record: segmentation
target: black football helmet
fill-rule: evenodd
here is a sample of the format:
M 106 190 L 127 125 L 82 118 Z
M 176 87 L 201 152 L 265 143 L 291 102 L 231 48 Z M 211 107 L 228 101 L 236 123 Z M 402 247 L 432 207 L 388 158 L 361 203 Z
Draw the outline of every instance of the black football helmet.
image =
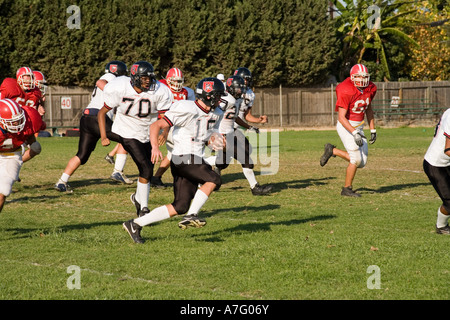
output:
M 120 76 L 127 75 L 128 71 L 126 64 L 124 62 L 116 60 L 113 60 L 106 64 L 105 69 L 105 73 L 111 73 L 115 75 L 116 76 Z
M 236 75 L 240 76 L 245 80 L 246 84 L 247 87 L 249 88 L 253 87 L 253 80 L 251 71 L 247 68 L 243 67 L 239 67 L 239 68 L 235 70 L 234 75 Z
M 246 90 L 245 80 L 240 76 L 236 75 L 233 75 L 226 80 L 226 91 L 232 95 L 235 99 L 238 99 L 242 97 Z
M 196 87 L 195 94 L 197 100 L 201 100 L 205 104 L 213 109 L 219 105 L 222 96 L 226 96 L 225 87 L 223 83 L 218 78 L 212 77 L 208 77 L 203 79 L 198 83 Z
M 143 61 L 138 61 L 132 65 L 130 71 L 131 85 L 138 88 L 145 92 L 146 91 L 151 91 L 155 89 L 157 79 L 156 79 L 153 66 L 149 62 Z M 142 77 L 150 77 L 150 82 L 145 86 L 141 78 Z

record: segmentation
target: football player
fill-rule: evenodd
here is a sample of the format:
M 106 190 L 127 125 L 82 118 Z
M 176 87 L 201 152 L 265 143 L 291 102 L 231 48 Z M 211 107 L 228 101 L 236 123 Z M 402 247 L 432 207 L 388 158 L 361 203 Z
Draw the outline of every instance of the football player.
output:
M 16 79 L 6 77 L 0 86 L 0 99 L 8 98 L 13 100 L 23 107 L 25 106 L 33 108 L 37 110 L 41 116 L 45 114 L 45 110 L 42 105 L 42 95 L 40 90 L 35 85 L 35 81 L 34 74 L 31 68 L 27 67 L 20 67 L 16 73 Z M 24 162 L 29 161 L 41 152 L 41 146 L 39 142 L 35 141 L 31 149 L 31 145 L 24 145 L 25 150 L 21 160 Z M 46 128 L 45 122 L 42 126 L 43 130 Z M 36 136 L 39 135 L 37 131 Z
M 184 100 L 188 99 L 188 93 L 187 89 L 183 86 L 184 82 L 184 78 L 181 70 L 177 68 L 171 68 L 167 73 L 166 78 L 158 81 L 163 83 L 169 87 L 174 97 L 174 102 L 180 100 Z M 173 129 L 171 128 L 167 133 L 167 131 L 160 135 L 160 145 L 166 143 L 167 153 L 166 157 L 162 160 L 157 171 L 151 179 L 151 185 L 155 187 L 165 187 L 162 181 L 162 175 L 166 172 L 170 165 L 170 161 L 171 153 L 173 148 L 172 135 Z M 164 113 L 160 113 L 160 117 L 162 117 Z
M 223 116 L 223 112 L 218 107 L 221 97 L 226 95 L 223 83 L 216 78 L 203 78 L 196 86 L 196 101 L 181 100 L 174 103 L 161 119 L 152 124 L 150 128 L 150 136 L 152 148 L 151 155 L 151 161 L 155 163 L 163 158 L 158 142 L 157 135 L 163 128 L 174 127 L 173 136 L 173 148 L 171 160 L 171 169 L 174 181 L 174 201 L 170 204 L 161 206 L 154 209 L 148 214 L 141 217 L 124 222 L 123 227 L 137 244 L 144 242 L 140 234 L 142 227 L 178 215 L 187 213 L 178 225 L 182 230 L 188 227 L 202 227 L 207 223 L 197 215 L 199 211 L 216 187 L 220 187 L 220 176 L 213 171 L 211 166 L 205 162 L 203 158 L 205 145 L 208 141 L 216 150 L 224 147 L 224 138 L 218 134 L 213 134 Z M 215 139 L 210 137 L 214 135 Z
M 16 101 L 9 99 L 1 99 L 0 102 L 0 212 L 2 211 L 6 198 L 10 195 L 14 182 L 18 180 L 20 170 L 23 164 L 22 157 L 22 144 L 32 144 L 36 142 L 35 133 L 39 131 L 43 126 L 43 122 L 40 115 L 35 109 L 28 107 L 21 107 Z
M 239 160 L 237 159 L 242 165 L 244 175 L 248 181 L 253 195 L 266 195 L 271 193 L 273 186 L 269 185 L 262 186 L 257 183 L 254 173 L 254 164 L 251 158 L 252 146 L 242 130 L 243 129 L 259 133 L 259 128 L 250 125 L 239 121 L 235 121 L 234 126 L 234 139 L 235 151 L 238 151 Z M 244 79 L 246 88 L 243 96 L 236 100 L 237 119 L 241 119 L 251 123 L 258 123 L 262 124 L 267 123 L 268 118 L 265 114 L 258 117 L 253 116 L 251 112 L 255 97 L 255 94 L 251 88 L 253 85 L 253 79 L 251 71 L 247 68 L 241 67 L 235 70 L 234 75 L 240 76 Z M 219 170 L 226 168 L 227 164 L 223 164 L 226 166 L 220 165 L 216 167 Z
M 226 84 L 226 91 L 229 94 L 221 99 L 220 107 L 224 112 L 224 116 L 219 127 L 219 133 L 225 136 L 227 141 L 226 145 L 226 149 L 218 151 L 215 161 L 215 171 L 220 175 L 221 171 L 228 167 L 232 158 L 236 159 L 241 164 L 244 175 L 249 183 L 253 195 L 262 195 L 270 193 L 273 187 L 269 186 L 260 186 L 257 182 L 253 171 L 254 165 L 250 156 L 251 152 L 251 146 L 248 140 L 240 130 L 234 128 L 235 124 L 248 130 L 258 130 L 257 128 L 253 128 L 238 116 L 240 104 L 237 104 L 236 101 L 242 98 L 247 89 L 244 79 L 240 76 L 234 75 L 227 79 Z M 210 163 L 214 163 L 213 159 L 209 158 L 206 160 Z
M 118 137 L 118 141 L 131 156 L 139 171 L 136 192 L 129 197 L 136 207 L 138 215 L 143 215 L 149 212 L 148 204 L 150 189 L 150 180 L 153 174 L 153 164 L 151 160 L 151 148 L 149 130 L 150 124 L 157 120 L 158 113 L 169 109 L 173 100 L 173 95 L 169 88 L 156 80 L 153 65 L 146 61 L 138 61 L 131 66 L 130 77 L 119 77 L 108 83 L 104 89 L 104 105 L 98 113 L 98 119 L 101 136 L 101 144 L 107 147 L 110 143 L 110 137 L 107 133 L 105 122 L 105 115 L 116 107 L 116 115 L 111 130 Z
M 80 166 L 85 164 L 94 150 L 100 137 L 99 123 L 97 117 L 99 111 L 104 105 L 104 87 L 108 83 L 116 78 L 127 74 L 127 66 L 123 62 L 114 60 L 108 63 L 105 69 L 105 73 L 97 82 L 92 94 L 90 103 L 85 109 L 80 119 L 80 135 L 77 154 L 71 158 L 67 164 L 65 169 L 54 188 L 61 192 L 74 192 L 68 183 L 70 178 Z M 112 140 L 118 141 L 118 136 L 111 132 L 113 111 L 106 116 L 105 125 L 108 136 Z M 126 183 L 133 183 L 122 173 L 123 167 L 117 175 Z
M 375 127 L 374 114 L 371 105 L 376 93 L 377 89 L 376 85 L 370 81 L 370 76 L 367 67 L 362 64 L 355 64 L 350 71 L 350 76 L 336 87 L 337 100 L 335 109 L 338 113 L 337 130 L 339 136 L 346 150 L 341 150 L 329 143 L 325 144 L 324 152 L 320 159 L 320 165 L 324 166 L 331 157 L 337 156 L 349 162 L 346 172 L 345 184 L 341 192 L 341 196 L 360 197 L 361 195 L 353 190 L 352 185 L 357 169 L 365 167 L 367 162 L 368 150 L 367 139 L 364 134 L 364 118 L 366 117 L 369 125 L 371 136 L 369 142 L 371 144 L 375 143 L 377 136 Z
M 423 165 L 424 171 L 442 201 L 442 205 L 437 209 L 436 233 L 450 235 L 450 228 L 448 223 L 450 216 L 450 109 L 447 109 L 442 116 L 436 127 L 434 137 L 424 157 Z

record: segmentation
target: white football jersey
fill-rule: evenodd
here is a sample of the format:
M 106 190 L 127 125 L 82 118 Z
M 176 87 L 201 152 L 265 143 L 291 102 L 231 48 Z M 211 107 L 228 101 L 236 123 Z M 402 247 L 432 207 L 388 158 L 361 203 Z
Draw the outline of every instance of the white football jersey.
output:
M 158 118 L 158 111 L 164 111 L 169 109 L 173 100 L 173 95 L 169 88 L 157 81 L 154 90 L 145 92 L 137 93 L 131 84 L 131 79 L 126 76 L 121 76 L 108 83 L 104 89 L 104 97 L 105 105 L 110 108 L 117 107 L 116 115 L 112 127 L 112 131 L 124 138 L 132 139 L 136 139 L 143 143 L 149 142 L 149 126 Z
M 445 167 L 450 166 L 450 157 L 444 153 L 445 148 L 446 140 L 450 138 L 450 108 L 445 111 L 436 127 L 435 134 L 433 139 L 424 157 L 427 162 L 432 165 L 436 167 Z
M 219 133 L 224 134 L 228 134 L 234 131 L 235 120 L 239 111 L 239 107 L 236 102 L 236 99 L 232 95 L 228 93 L 225 97 L 221 97 L 220 106 L 224 113 L 223 118 L 220 123 L 219 128 Z
M 87 109 L 96 109 L 100 110 L 104 105 L 104 96 L 103 91 L 96 86 L 93 91 L 91 96 L 91 100 L 89 104 L 86 108 Z M 113 74 L 111 73 L 106 73 L 98 80 L 105 80 L 109 83 L 117 77 Z M 112 119 L 113 115 L 113 110 L 109 111 L 106 115 Z
M 186 100 L 181 100 L 175 102 L 165 114 L 164 118 L 173 128 L 172 140 L 174 144 L 172 154 L 177 156 L 192 154 L 203 158 L 205 145 L 213 131 L 217 131 L 218 127 L 223 116 L 223 111 L 219 108 L 215 108 L 214 111 L 207 111 L 200 106 L 196 101 Z
M 251 108 L 252 108 L 254 102 L 255 96 L 254 92 L 249 88 L 248 88 L 246 92 L 243 96 L 243 98 L 237 99 L 236 106 L 237 104 L 238 110 L 237 116 L 244 120 L 244 115 L 247 110 Z M 240 126 L 239 125 L 235 123 L 235 128 L 239 128 Z

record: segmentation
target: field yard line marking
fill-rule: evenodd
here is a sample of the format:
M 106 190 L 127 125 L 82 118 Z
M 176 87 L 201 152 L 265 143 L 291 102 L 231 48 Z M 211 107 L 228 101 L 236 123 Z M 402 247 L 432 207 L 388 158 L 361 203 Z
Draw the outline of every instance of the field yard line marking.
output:
M 113 273 L 99 271 L 91 269 L 85 268 L 80 268 L 80 270 L 104 276 L 116 276 L 120 280 L 130 280 L 149 283 L 152 284 L 164 284 L 158 281 L 151 280 L 139 277 L 132 277 L 126 274 L 122 276 L 119 276 Z M 68 269 L 61 266 L 57 266 L 49 264 L 42 264 L 34 262 L 29 262 L 27 263 L 33 266 L 62 269 Z M 13 263 L 23 264 L 24 262 L 22 261 L 6 259 L 1 259 L 0 261 L 8 262 Z M 226 290 L 220 290 L 221 292 L 230 294 L 240 295 L 240 292 L 234 292 Z M 179 287 L 177 283 L 172 284 L 164 283 L 166 285 L 171 285 Z M 216 287 L 211 291 L 219 291 Z M 198 287 L 190 287 L 194 289 L 198 289 Z M 250 299 L 255 297 L 249 296 Z
M 159 282 L 157 281 L 141 278 L 132 277 L 128 275 L 118 276 L 116 274 L 108 272 L 99 271 L 87 268 L 80 268 L 81 271 L 85 271 L 91 273 L 106 276 L 116 276 L 121 280 L 126 279 L 130 280 L 141 281 L 154 284 L 158 284 Z M 68 269 L 66 268 L 61 266 L 57 266 L 49 264 L 42 264 L 35 262 L 29 262 L 30 265 L 40 267 L 54 268 L 61 269 Z M 3 260 L 3 261 L 13 263 L 19 263 L 19 264 L 23 263 L 23 261 L 4 259 Z
M 421 173 L 423 173 L 423 171 L 411 170 L 405 169 L 401 169 L 385 168 L 379 168 L 379 170 L 395 171 L 404 172 Z

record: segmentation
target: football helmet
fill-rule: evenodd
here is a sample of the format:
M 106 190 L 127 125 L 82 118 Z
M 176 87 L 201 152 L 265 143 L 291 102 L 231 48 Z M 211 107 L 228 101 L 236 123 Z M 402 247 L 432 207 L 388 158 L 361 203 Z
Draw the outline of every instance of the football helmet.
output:
M 362 64 L 356 64 L 351 68 L 350 72 L 350 76 L 351 80 L 356 87 L 360 88 L 364 88 L 368 86 L 370 80 L 370 76 L 367 67 Z
M 148 62 L 144 61 L 138 61 L 131 66 L 130 72 L 131 84 L 136 87 L 143 91 L 151 91 L 155 89 L 156 83 L 157 81 L 154 73 L 154 69 L 152 65 Z M 150 81 L 146 81 L 146 79 L 141 79 L 144 77 L 148 77 Z
M 34 75 L 32 69 L 28 67 L 22 67 L 17 70 L 16 75 L 16 79 L 19 86 L 24 90 L 31 90 L 35 88 Z
M 241 67 L 236 70 L 235 69 L 234 75 L 236 75 L 240 76 L 245 80 L 246 84 L 247 87 L 249 88 L 253 87 L 253 80 L 251 71 L 247 68 L 243 67 Z
M 181 70 L 177 68 L 172 68 L 167 72 L 166 79 L 167 83 L 170 89 L 174 92 L 179 92 L 182 90 L 184 82 L 184 78 Z
M 105 73 L 109 73 L 113 74 L 118 77 L 118 76 L 127 75 L 128 71 L 126 64 L 124 62 L 116 60 L 113 60 L 106 64 L 105 69 Z
M 237 99 L 241 98 L 244 93 L 246 88 L 245 81 L 242 77 L 237 75 L 232 75 L 234 76 L 229 77 L 226 82 L 226 91 L 232 95 L 235 99 Z
M 222 96 L 226 96 L 225 87 L 222 82 L 218 79 L 214 77 L 208 77 L 201 80 L 197 85 L 195 91 L 196 99 L 202 101 L 206 105 L 213 109 L 219 105 Z
M 34 72 L 33 70 L 35 87 L 39 88 L 43 96 L 44 94 L 45 96 L 47 87 L 46 83 L 47 83 L 44 75 L 42 72 L 35 70 Z
M 25 114 L 23 110 L 17 102 L 10 99 L 2 99 L 0 102 L 0 126 L 5 130 L 11 133 L 17 133 L 21 132 L 24 128 L 26 123 L 26 119 Z

